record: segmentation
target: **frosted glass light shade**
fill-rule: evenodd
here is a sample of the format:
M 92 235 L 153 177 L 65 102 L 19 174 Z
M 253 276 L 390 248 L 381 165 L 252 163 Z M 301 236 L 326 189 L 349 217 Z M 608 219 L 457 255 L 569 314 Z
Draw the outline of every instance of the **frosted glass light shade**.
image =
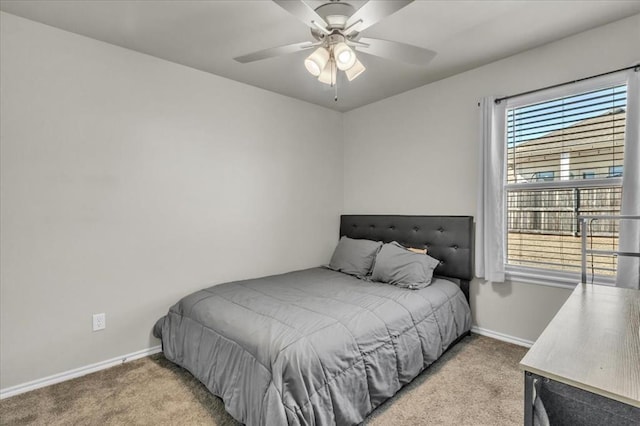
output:
M 345 73 L 349 81 L 352 81 L 365 71 L 366 69 L 362 63 L 360 61 L 356 59 L 355 63 L 352 67 L 345 71 Z
M 304 64 L 308 72 L 316 77 L 320 76 L 322 71 L 326 66 L 329 61 L 330 55 L 328 49 L 321 47 L 316 50 L 308 57 L 305 59 Z
M 345 71 L 353 67 L 357 60 L 355 53 L 346 43 L 340 42 L 335 45 L 333 49 L 334 58 L 335 58 L 338 69 Z
M 318 78 L 319 81 L 325 84 L 331 85 L 335 84 L 337 74 L 336 61 L 330 60 L 322 71 Z

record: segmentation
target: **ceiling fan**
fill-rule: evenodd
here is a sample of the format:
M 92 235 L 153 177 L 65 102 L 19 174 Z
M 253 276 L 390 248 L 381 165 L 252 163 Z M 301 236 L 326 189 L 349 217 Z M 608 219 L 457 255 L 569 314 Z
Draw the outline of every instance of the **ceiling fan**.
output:
M 358 9 L 347 1 L 331 0 L 314 9 L 302 0 L 272 0 L 310 27 L 312 36 L 315 40 L 266 49 L 234 58 L 237 62 L 246 63 L 309 49 L 317 48 L 303 61 L 307 71 L 321 82 L 332 86 L 336 84 L 338 70 L 344 71 L 348 80 L 352 81 L 365 71 L 365 67 L 357 57 L 355 51 L 425 67 L 437 53 L 430 50 L 398 42 L 362 37 L 361 32 L 411 3 L 414 0 L 368 1 Z

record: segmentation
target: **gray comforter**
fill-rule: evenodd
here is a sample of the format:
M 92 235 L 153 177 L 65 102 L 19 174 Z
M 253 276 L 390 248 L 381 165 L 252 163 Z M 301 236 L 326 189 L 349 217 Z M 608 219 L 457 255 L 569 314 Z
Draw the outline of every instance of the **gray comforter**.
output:
M 187 369 L 214 394 L 222 398 L 228 412 L 236 419 L 249 425 L 308 425 L 355 424 L 436 360 L 451 343 L 470 329 L 470 310 L 457 284 L 438 278 L 429 287 L 419 290 L 410 290 L 379 283 L 365 281 L 324 268 L 315 268 L 280 275 L 213 286 L 187 296 L 170 308 L 170 312 L 157 323 L 155 333 L 161 337 L 166 358 Z

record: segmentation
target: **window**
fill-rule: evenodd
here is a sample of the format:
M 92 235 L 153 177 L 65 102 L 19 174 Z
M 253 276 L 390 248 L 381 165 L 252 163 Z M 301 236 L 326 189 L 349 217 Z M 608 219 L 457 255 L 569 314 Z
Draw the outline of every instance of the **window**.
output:
M 507 103 L 506 112 L 505 198 L 506 202 L 506 266 L 508 271 L 529 271 L 547 273 L 575 273 L 580 271 L 581 245 L 578 215 L 620 215 L 624 153 L 627 89 L 625 84 L 612 84 L 605 87 L 601 86 L 553 97 L 549 94 L 526 104 L 522 99 Z M 618 224 L 610 220 L 602 219 L 593 222 L 590 232 L 592 247 L 604 250 L 618 250 Z M 593 256 L 594 274 L 601 276 L 613 276 L 616 270 L 616 258 L 612 256 Z
M 621 177 L 623 172 L 623 166 L 618 165 L 616 166 L 610 166 L 609 169 L 608 177 Z
M 542 171 L 540 172 L 535 172 L 533 175 L 533 180 L 536 181 L 553 181 L 554 179 L 554 172 L 552 171 Z

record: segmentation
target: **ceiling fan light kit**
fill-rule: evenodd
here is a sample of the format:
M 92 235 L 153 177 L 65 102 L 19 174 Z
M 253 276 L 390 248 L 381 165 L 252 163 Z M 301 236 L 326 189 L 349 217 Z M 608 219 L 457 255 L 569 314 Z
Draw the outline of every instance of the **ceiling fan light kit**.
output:
M 304 64 L 308 72 L 314 76 L 318 77 L 326 66 L 330 59 L 330 53 L 325 47 L 320 47 L 313 52 L 310 56 L 305 59 Z
M 245 63 L 320 46 L 303 61 L 307 71 L 321 82 L 332 86 L 336 84 L 338 70 L 344 71 L 349 82 L 361 75 L 366 69 L 356 55 L 355 49 L 361 50 L 365 53 L 396 61 L 400 61 L 417 66 L 425 66 L 435 56 L 435 52 L 419 47 L 391 41 L 361 37 L 361 32 L 411 3 L 414 0 L 368 1 L 357 9 L 347 0 L 329 0 L 314 9 L 302 0 L 272 0 L 277 4 L 310 27 L 311 34 L 316 42 L 298 43 L 264 50 L 234 58 L 240 62 Z
M 345 71 L 345 73 L 349 81 L 351 81 L 358 77 L 361 74 L 366 70 L 365 66 L 358 60 L 356 59 L 355 63 L 352 67 Z
M 337 77 L 337 69 L 346 72 L 352 69 L 357 64 L 361 65 L 358 70 L 351 73 L 351 77 L 348 77 L 349 81 L 354 79 L 361 74 L 365 69 L 357 58 L 354 50 L 345 43 L 345 37 L 337 34 L 333 34 L 325 38 L 326 45 L 317 49 L 305 59 L 304 64 L 308 72 L 314 76 L 321 82 L 332 86 L 336 83 Z
M 337 65 L 340 70 L 345 71 L 353 67 L 357 60 L 355 53 L 345 42 L 338 42 L 333 48 L 333 52 Z
M 335 85 L 337 77 L 337 69 L 335 60 L 331 59 L 322 71 L 318 78 L 320 82 L 331 86 Z

